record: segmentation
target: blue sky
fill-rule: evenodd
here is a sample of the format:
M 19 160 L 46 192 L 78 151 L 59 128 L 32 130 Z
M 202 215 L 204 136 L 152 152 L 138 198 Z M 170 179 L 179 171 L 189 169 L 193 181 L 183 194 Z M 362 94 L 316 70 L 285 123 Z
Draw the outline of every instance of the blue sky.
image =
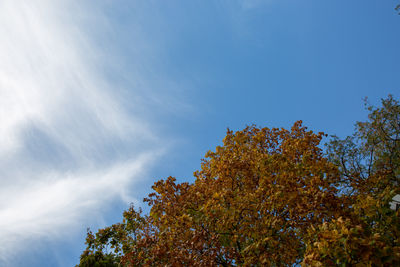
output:
M 180 181 L 193 181 L 192 173 L 200 167 L 200 160 L 207 151 L 220 144 L 227 127 L 238 130 L 250 124 L 271 127 L 289 127 L 300 118 L 312 130 L 345 136 L 352 133 L 354 122 L 366 118 L 362 99 L 367 96 L 373 105 L 390 93 L 399 99 L 400 83 L 398 76 L 400 69 L 400 16 L 393 10 L 398 1 L 358 0 L 353 1 L 283 0 L 146 1 L 110 0 L 90 1 L 6 0 L 0 3 L 0 181 L 0 266 L 70 266 L 76 264 L 83 249 L 86 227 L 96 229 L 119 221 L 123 210 L 132 202 L 139 207 L 154 181 L 174 175 Z

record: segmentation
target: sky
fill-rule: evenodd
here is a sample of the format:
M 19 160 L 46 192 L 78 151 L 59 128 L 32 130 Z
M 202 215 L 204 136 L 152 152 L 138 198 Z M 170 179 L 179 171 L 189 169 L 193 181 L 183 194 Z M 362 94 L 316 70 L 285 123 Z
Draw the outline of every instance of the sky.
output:
M 151 185 L 158 180 L 174 175 L 180 181 L 193 181 L 193 172 L 198 169 L 205 153 L 221 144 L 227 128 L 238 130 L 253 124 L 263 127 L 289 127 L 299 119 L 310 129 L 344 137 L 352 133 L 355 122 L 365 120 L 367 113 L 362 105 L 365 96 L 375 106 L 390 93 L 400 98 L 400 17 L 394 9 L 398 1 L 392 0 L 321 1 L 317 0 L 168 0 L 79 0 L 0 0 L 0 241 L 0 266 L 73 266 L 78 263 L 88 226 L 94 230 L 120 221 L 122 212 L 131 204 L 149 210 L 141 201 L 151 190 Z

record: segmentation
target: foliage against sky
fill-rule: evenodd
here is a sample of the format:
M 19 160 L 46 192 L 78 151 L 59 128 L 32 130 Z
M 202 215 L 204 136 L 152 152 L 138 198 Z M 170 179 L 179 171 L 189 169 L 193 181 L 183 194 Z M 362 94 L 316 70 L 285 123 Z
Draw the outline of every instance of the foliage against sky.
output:
M 398 94 L 399 46 L 399 17 L 394 9 L 397 1 L 382 1 L 254 0 L 172 1 L 101 0 L 97 1 L 3 0 L 0 4 L 0 165 L 0 235 L 3 242 L 0 246 L 0 265 L 23 266 L 72 266 L 84 248 L 83 243 L 88 225 L 96 229 L 116 222 L 132 200 L 138 206 L 156 179 L 174 174 L 179 182 L 190 178 L 207 150 L 218 145 L 228 127 L 237 131 L 250 124 L 290 128 L 294 121 L 301 120 L 312 129 L 344 136 L 351 134 L 353 122 L 363 120 L 366 113 L 359 108 L 362 98 L 368 96 L 375 105 L 379 98 L 389 93 Z
M 400 264 L 400 211 L 390 209 L 391 198 L 400 193 L 399 185 L 400 149 L 400 103 L 390 96 L 383 100 L 381 108 L 368 107 L 370 113 L 368 122 L 358 122 L 353 138 L 331 140 L 326 154 L 319 146 L 324 133 L 314 133 L 303 126 L 301 121 L 296 122 L 290 130 L 249 127 L 237 132 L 228 131 L 222 145 L 207 153 L 200 170 L 194 173 L 196 178 L 193 184 L 179 183 L 172 177 L 156 182 L 152 188 L 153 192 L 145 200 L 151 208 L 149 215 L 143 217 L 132 207 L 124 213 L 124 222 L 100 230 L 95 234 L 89 232 L 86 242 L 87 246 L 81 257 L 80 267 L 91 266 L 96 262 L 107 261 L 113 266 L 171 266 L 292 266 L 300 263 L 305 266 L 395 266 Z

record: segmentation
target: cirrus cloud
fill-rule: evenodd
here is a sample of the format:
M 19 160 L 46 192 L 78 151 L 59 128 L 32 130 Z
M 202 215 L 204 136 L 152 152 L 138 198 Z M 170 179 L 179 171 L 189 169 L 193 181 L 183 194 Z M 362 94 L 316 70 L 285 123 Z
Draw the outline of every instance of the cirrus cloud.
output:
M 100 46 L 98 34 L 100 30 L 112 32 L 112 28 L 101 6 L 102 1 L 90 6 L 77 1 L 27 0 L 5 0 L 0 3 L 0 183 L 0 237 L 3 241 L 0 247 L 0 259 L 7 260 L 7 255 L 24 241 L 57 236 L 61 229 L 71 229 L 79 218 L 96 213 L 96 207 L 116 198 L 127 200 L 129 196 L 129 186 L 141 179 L 150 163 L 162 153 L 164 146 L 160 145 L 160 138 L 153 134 L 152 127 L 141 114 L 147 110 L 141 100 L 146 92 L 142 89 L 136 93 L 135 88 L 129 88 L 133 105 L 127 110 L 120 86 L 113 85 L 107 75 L 114 70 L 106 64 L 110 62 L 107 53 L 112 48 Z M 156 93 L 147 88 L 153 98 Z M 141 77 L 141 86 L 146 77 Z

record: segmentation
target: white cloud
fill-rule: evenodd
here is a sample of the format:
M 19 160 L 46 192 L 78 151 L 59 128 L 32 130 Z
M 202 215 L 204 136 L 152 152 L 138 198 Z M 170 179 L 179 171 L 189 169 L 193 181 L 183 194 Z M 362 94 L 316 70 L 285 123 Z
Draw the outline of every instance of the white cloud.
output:
M 30 175 L 34 182 L 28 180 L 26 185 L 9 186 L 7 191 L 2 191 L 1 200 L 2 206 L 0 210 L 0 225 L 3 242 L 0 246 L 0 251 L 9 253 L 8 249 L 15 249 L 9 245 L 17 241 L 32 237 L 41 237 L 45 236 L 59 237 L 64 232 L 59 229 L 68 229 L 81 220 L 82 212 L 86 210 L 85 217 L 90 213 L 94 214 L 94 208 L 103 206 L 105 200 L 109 200 L 117 195 L 126 196 L 126 186 L 141 173 L 143 166 L 152 154 L 148 154 L 130 162 L 116 164 L 110 168 L 81 171 L 77 173 L 60 173 L 56 172 L 39 175 Z
M 129 115 L 121 104 L 120 91 L 109 82 L 102 68 L 107 62 L 103 47 L 96 42 L 96 31 L 109 30 L 110 25 L 102 12 L 100 0 L 89 7 L 79 1 L 55 0 L 2 0 L 0 4 L 0 240 L 0 259 L 6 259 L 6 255 L 25 240 L 54 236 L 62 229 L 70 229 L 77 219 L 95 210 L 97 206 L 117 197 L 126 198 L 127 194 L 126 188 L 133 182 L 138 180 L 148 164 L 160 153 L 158 137 L 152 134 L 150 127 L 138 113 L 134 113 L 136 107 L 130 107 Z M 134 100 L 135 105 L 140 105 L 140 101 Z

